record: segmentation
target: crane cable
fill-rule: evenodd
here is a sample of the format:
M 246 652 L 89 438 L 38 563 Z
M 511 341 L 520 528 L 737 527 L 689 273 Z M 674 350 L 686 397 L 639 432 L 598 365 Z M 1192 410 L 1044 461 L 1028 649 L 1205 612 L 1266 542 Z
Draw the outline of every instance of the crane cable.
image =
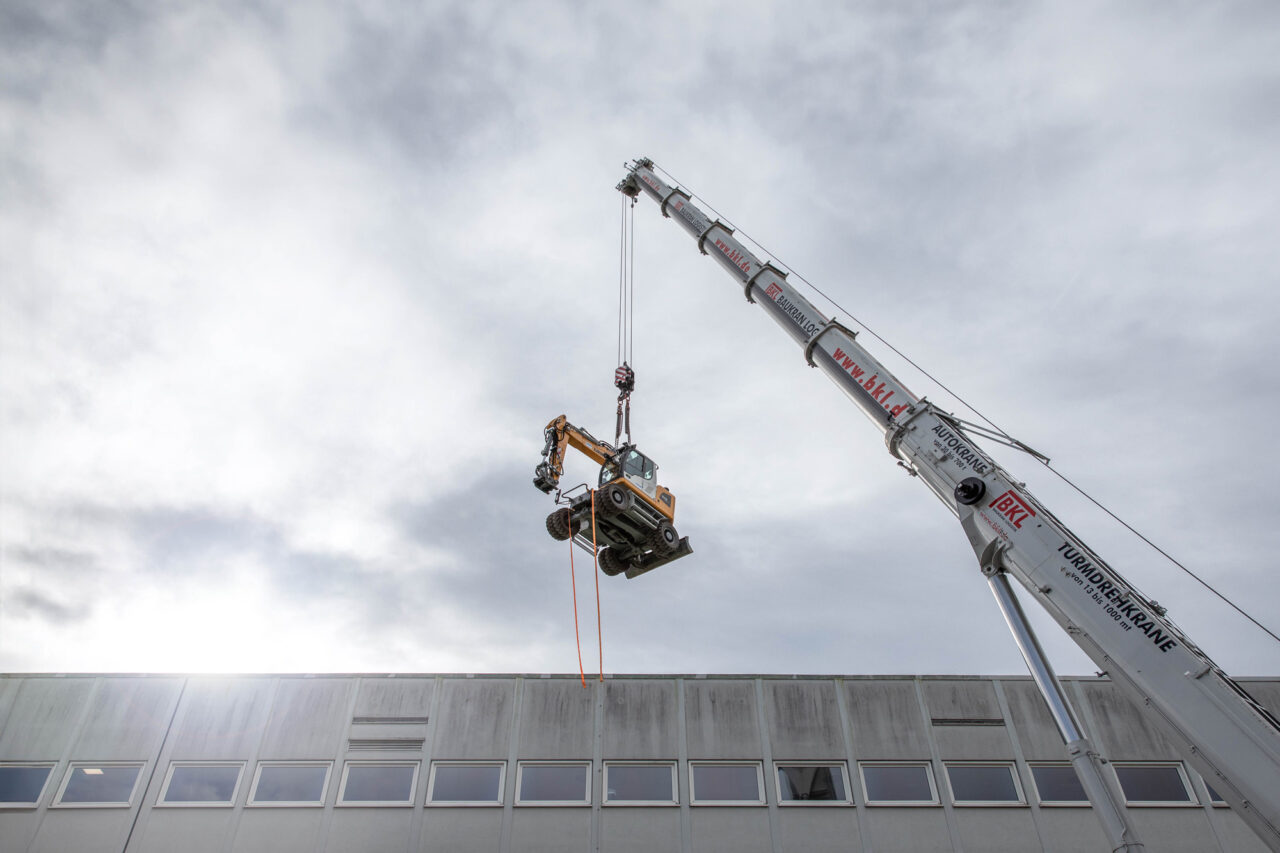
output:
M 703 198 L 690 192 L 690 197 L 699 201 L 716 217 L 733 230 L 736 236 L 745 238 L 819 296 L 957 401 L 1016 447 L 1020 444 L 1002 428 L 953 390 L 922 367 L 790 266 L 784 263 L 743 230 L 734 226 Z M 1030 455 L 1067 485 L 1085 498 L 1143 542 L 1197 582 L 1278 643 L 1280 639 L 1278 635 L 1197 574 L 1158 545 L 1054 467 L 1048 459 Z M 663 173 L 673 185 L 684 186 L 675 176 L 655 164 L 653 168 Z
M 632 443 L 630 421 L 630 396 L 635 384 L 633 343 L 634 337 L 634 217 L 633 210 L 636 200 L 622 196 L 620 238 L 617 337 L 616 355 L 619 365 L 615 370 L 614 383 L 619 390 L 616 418 L 615 445 L 619 444 L 625 429 L 628 445 Z

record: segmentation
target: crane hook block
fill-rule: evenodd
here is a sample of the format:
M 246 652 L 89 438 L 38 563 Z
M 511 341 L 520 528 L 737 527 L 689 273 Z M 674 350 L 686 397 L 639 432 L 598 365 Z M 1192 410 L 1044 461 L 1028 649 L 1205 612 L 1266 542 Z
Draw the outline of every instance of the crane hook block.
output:
M 619 388 L 621 394 L 626 395 L 633 391 L 635 386 L 635 374 L 631 367 L 624 362 L 624 363 L 615 370 L 615 386 Z

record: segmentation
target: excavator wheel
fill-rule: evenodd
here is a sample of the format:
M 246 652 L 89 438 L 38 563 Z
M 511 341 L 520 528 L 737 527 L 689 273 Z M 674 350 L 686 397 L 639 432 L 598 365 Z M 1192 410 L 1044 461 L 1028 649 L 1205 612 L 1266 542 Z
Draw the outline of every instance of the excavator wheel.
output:
M 651 536 L 650 543 L 654 553 L 660 556 L 666 556 L 675 552 L 680 545 L 680 537 L 673 525 L 664 520 L 658 526 Z
M 596 493 L 596 513 L 608 516 L 613 516 L 623 513 L 632 506 L 632 495 L 626 488 L 616 483 L 606 486 Z
M 547 530 L 553 539 L 564 541 L 570 539 L 572 535 L 570 512 L 568 508 L 563 507 L 557 509 L 548 515 L 546 521 Z
M 621 573 L 627 569 L 627 564 L 617 558 L 613 549 L 609 547 L 600 550 L 597 555 L 597 562 L 602 572 L 608 576 L 615 576 Z

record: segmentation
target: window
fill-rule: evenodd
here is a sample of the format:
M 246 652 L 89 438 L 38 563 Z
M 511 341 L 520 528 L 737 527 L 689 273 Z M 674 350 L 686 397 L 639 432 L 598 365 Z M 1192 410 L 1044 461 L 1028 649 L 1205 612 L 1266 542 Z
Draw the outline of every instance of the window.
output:
M 0 808 L 13 808 L 34 807 L 39 803 L 48 779 L 53 768 L 53 764 L 0 764 Z
M 1112 763 L 1128 805 L 1189 805 L 1194 803 L 1184 771 L 1179 763 L 1166 763 L 1124 764 Z
M 142 763 L 126 764 L 82 763 L 71 765 L 61 785 L 55 805 L 63 805 L 81 807 L 124 807 L 130 804 L 142 767 Z
M 677 805 L 675 763 L 647 763 L 605 762 L 605 804 L 653 805 Z
M 796 763 L 776 766 L 779 805 L 791 805 L 846 804 L 850 802 L 843 763 L 825 764 Z
M 1211 804 L 1215 806 L 1228 806 L 1227 801 L 1206 781 L 1206 787 Z
M 185 763 L 171 763 L 157 805 L 210 806 L 230 806 L 234 803 L 243 767 L 242 763 L 191 764 Z
M 753 762 L 728 763 L 724 762 L 690 762 L 691 802 L 696 805 L 764 805 L 762 768 L 759 763 Z
M 294 763 L 260 763 L 249 796 L 249 805 L 282 806 L 323 806 L 324 796 L 332 766 L 330 762 L 298 762 Z
M 1073 767 L 1069 764 L 1037 764 L 1030 767 L 1039 802 L 1043 805 L 1059 806 L 1064 805 L 1076 805 L 1085 806 L 1089 805 L 1088 797 Z
M 501 762 L 481 763 L 437 762 L 432 765 L 427 798 L 427 804 L 459 806 L 502 805 L 503 800 L 503 782 L 505 765 Z
M 908 805 L 936 805 L 938 800 L 930 768 L 926 763 L 863 763 L 859 765 L 867 804 Z
M 1024 801 L 1011 764 L 979 764 L 959 763 L 946 765 L 953 801 L 956 805 L 1020 804 Z
M 516 805 L 584 805 L 590 802 L 588 763 L 578 763 L 521 763 L 518 768 Z
M 418 768 L 418 762 L 348 762 L 344 768 L 339 805 L 379 806 L 401 806 L 412 805 L 414 797 Z

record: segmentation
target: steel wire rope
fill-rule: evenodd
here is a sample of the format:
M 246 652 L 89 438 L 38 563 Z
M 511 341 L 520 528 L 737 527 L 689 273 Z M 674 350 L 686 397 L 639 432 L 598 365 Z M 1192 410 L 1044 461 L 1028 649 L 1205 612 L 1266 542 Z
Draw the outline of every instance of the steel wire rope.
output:
M 1016 441 L 1011 435 L 944 383 L 922 367 L 793 268 L 784 262 L 746 232 L 734 225 L 706 200 L 689 191 L 690 198 L 698 200 L 719 220 L 752 243 L 764 255 L 772 257 L 774 261 L 838 311 L 847 317 L 941 389 L 1006 439 Z M 1031 456 L 1066 484 L 1230 607 L 1278 643 L 1280 637 L 1225 595 L 1058 470 L 1049 461 Z M 675 185 L 686 186 L 668 171 L 655 164 L 651 167 L 663 173 Z M 1147 602 L 1152 600 L 1125 579 Z

